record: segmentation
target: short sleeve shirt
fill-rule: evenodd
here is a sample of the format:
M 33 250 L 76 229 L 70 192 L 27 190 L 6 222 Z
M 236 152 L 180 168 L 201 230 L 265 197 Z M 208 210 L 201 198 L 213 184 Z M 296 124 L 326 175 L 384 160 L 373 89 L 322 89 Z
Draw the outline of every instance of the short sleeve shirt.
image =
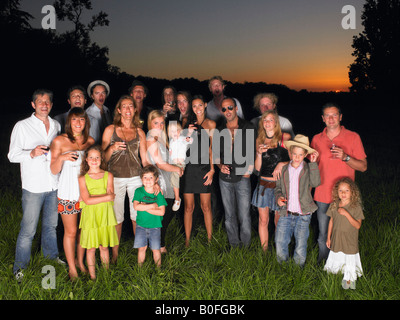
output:
M 137 201 L 141 203 L 155 203 L 159 206 L 167 206 L 167 202 L 160 191 L 157 195 L 146 192 L 143 186 L 136 189 L 134 194 L 133 201 Z M 145 211 L 137 211 L 137 216 L 136 223 L 140 226 L 144 228 L 162 228 L 162 223 L 163 217 L 151 214 Z
M 326 214 L 332 219 L 333 223 L 333 227 L 331 239 L 331 250 L 334 252 L 342 252 L 346 254 L 355 254 L 359 252 L 358 239 L 359 230 L 352 226 L 347 218 L 338 213 L 337 209 L 334 209 L 332 204 L 331 204 Z M 350 204 L 342 208 L 346 209 L 355 220 L 364 220 L 364 215 L 361 206 L 350 207 Z
M 350 177 L 353 181 L 355 178 L 355 170 L 351 168 L 348 164 L 340 159 L 331 159 L 331 152 L 330 150 L 333 144 L 343 149 L 345 153 L 356 159 L 361 160 L 367 158 L 360 136 L 356 133 L 346 129 L 343 126 L 338 136 L 331 140 L 327 136 L 325 127 L 324 131 L 314 136 L 311 143 L 311 147 L 318 151 L 319 155 L 318 160 L 317 159 L 321 177 L 321 184 L 315 189 L 314 200 L 319 202 L 328 203 L 332 203 L 332 190 L 335 183 L 338 180 L 345 177 Z

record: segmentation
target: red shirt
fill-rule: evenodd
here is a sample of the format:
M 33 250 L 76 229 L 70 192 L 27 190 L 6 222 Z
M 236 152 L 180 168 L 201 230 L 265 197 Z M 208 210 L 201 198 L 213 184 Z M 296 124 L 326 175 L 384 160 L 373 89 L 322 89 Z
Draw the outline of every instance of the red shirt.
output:
M 362 160 L 367 157 L 365 153 L 363 145 L 360 136 L 355 132 L 348 130 L 341 126 L 341 130 L 338 136 L 337 136 L 332 140 L 329 139 L 326 133 L 327 129 L 326 128 L 320 133 L 314 136 L 311 142 L 311 147 L 318 151 L 319 155 L 317 160 L 321 178 L 321 184 L 315 189 L 314 200 L 325 203 L 332 203 L 332 189 L 336 181 L 344 177 L 348 177 L 354 180 L 355 178 L 355 170 L 351 168 L 348 164 L 340 159 L 331 159 L 332 155 L 330 150 L 333 144 L 339 148 L 343 149 L 344 153 L 358 160 Z

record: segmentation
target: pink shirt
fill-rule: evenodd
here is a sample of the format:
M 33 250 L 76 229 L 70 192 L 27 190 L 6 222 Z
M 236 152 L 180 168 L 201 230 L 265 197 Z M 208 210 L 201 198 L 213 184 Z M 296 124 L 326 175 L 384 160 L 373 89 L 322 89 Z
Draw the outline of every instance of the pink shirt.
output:
M 355 178 L 355 170 L 351 168 L 348 164 L 340 159 L 331 159 L 332 154 L 330 150 L 332 143 L 343 149 L 346 154 L 358 160 L 362 160 L 367 157 L 360 137 L 357 133 L 346 129 L 342 125 L 339 135 L 332 140 L 329 139 L 326 133 L 327 129 L 326 128 L 320 133 L 314 136 L 311 142 L 311 147 L 319 152 L 318 162 L 321 178 L 321 184 L 315 189 L 314 200 L 325 203 L 332 203 L 332 189 L 336 181 L 344 177 L 348 177 L 354 180 Z
M 289 180 L 289 184 L 288 207 L 288 211 L 295 212 L 301 214 L 302 212 L 299 199 L 299 179 L 300 173 L 303 168 L 304 162 L 300 162 L 302 163 L 296 168 L 294 168 L 290 162 L 288 166 Z

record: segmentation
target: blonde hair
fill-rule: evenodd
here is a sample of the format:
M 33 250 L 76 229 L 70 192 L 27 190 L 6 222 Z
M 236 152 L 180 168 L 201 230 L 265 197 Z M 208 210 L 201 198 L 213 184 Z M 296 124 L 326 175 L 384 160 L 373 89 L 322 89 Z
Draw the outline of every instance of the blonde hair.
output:
M 132 120 L 131 124 L 136 128 L 141 127 L 138 110 L 137 109 L 136 104 L 132 96 L 126 95 L 122 95 L 124 96 L 121 96 L 116 105 L 114 112 L 114 119 L 113 123 L 115 127 L 121 127 L 123 126 L 121 120 L 121 114 L 117 111 L 121 111 L 121 106 L 123 101 L 126 100 L 130 100 L 133 104 L 135 111 L 133 118 L 132 116 Z
M 168 136 L 171 137 L 171 131 L 174 127 L 177 130 L 182 130 L 182 125 L 177 121 L 171 121 L 168 126 Z
M 260 103 L 261 99 L 265 98 L 269 98 L 274 105 L 275 105 L 275 110 L 278 101 L 278 97 L 273 93 L 260 93 L 256 95 L 253 100 L 253 104 L 254 108 L 260 112 Z
M 165 118 L 164 113 L 160 110 L 154 110 L 149 113 L 147 122 L 148 126 L 148 132 L 151 136 L 151 129 L 152 131 L 151 123 L 153 120 L 159 117 Z M 161 139 L 165 144 L 168 148 L 168 142 L 166 138 L 167 136 L 165 125 L 164 124 L 164 128 L 161 137 L 160 137 Z M 155 140 L 159 141 L 158 137 L 154 137 L 155 139 Z
M 213 76 L 213 77 L 209 79 L 208 84 L 208 85 L 211 90 L 211 85 L 212 81 L 217 80 L 218 80 L 224 87 L 226 84 L 222 77 L 218 75 L 217 76 Z
M 266 132 L 264 128 L 263 122 L 266 117 L 271 114 L 274 117 L 275 123 L 274 135 L 270 143 L 271 147 L 277 147 L 279 142 L 281 142 L 282 138 L 282 133 L 279 121 L 279 117 L 275 110 L 266 110 L 268 111 L 264 112 L 260 118 L 258 129 L 258 134 L 256 142 L 259 144 L 263 144 L 266 138 Z
M 335 210 L 336 209 L 340 206 L 339 205 L 340 200 L 338 191 L 340 184 L 344 183 L 348 185 L 350 189 L 351 194 L 350 199 L 350 207 L 362 206 L 362 202 L 361 195 L 360 191 L 356 183 L 351 179 L 347 177 L 343 178 L 342 178 L 336 182 L 332 190 L 332 206 Z

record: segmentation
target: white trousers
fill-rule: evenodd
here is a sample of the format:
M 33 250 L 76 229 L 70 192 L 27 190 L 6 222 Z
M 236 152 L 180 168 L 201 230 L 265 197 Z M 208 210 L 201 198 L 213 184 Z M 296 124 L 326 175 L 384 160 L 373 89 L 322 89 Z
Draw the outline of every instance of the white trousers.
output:
M 124 221 L 125 199 L 126 193 L 128 193 L 130 213 L 131 220 L 136 221 L 137 211 L 133 207 L 133 199 L 134 193 L 137 188 L 142 186 L 142 182 L 139 176 L 128 178 L 120 178 L 114 177 L 114 191 L 116 196 L 114 202 L 114 209 L 118 225 Z

